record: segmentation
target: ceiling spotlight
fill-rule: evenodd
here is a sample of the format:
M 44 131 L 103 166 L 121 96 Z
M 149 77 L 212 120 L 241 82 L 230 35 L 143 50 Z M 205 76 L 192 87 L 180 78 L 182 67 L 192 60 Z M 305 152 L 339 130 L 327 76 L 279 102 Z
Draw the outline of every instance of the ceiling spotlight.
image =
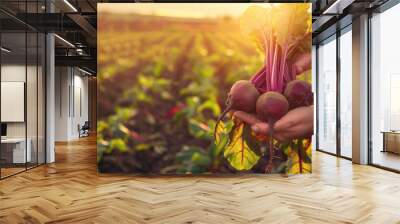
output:
M 78 67 L 78 70 L 84 73 L 85 74 L 89 75 L 90 76 L 94 75 L 93 74 L 83 69 Z
M 84 55 L 84 53 L 83 49 L 79 48 L 77 48 L 76 51 L 78 55 Z
M 8 53 L 9 53 L 12 51 L 4 47 L 1 47 L 1 49 L 0 47 L 1 51 Z
M 78 10 L 67 0 L 63 0 L 65 4 L 67 4 L 74 12 L 78 12 Z
M 336 0 L 322 13 L 323 15 L 336 14 L 342 14 L 344 9 L 346 8 L 354 2 L 356 0 Z
M 56 34 L 53 35 L 63 42 L 69 46 L 73 48 L 75 48 L 75 45 L 65 39 L 60 36 Z

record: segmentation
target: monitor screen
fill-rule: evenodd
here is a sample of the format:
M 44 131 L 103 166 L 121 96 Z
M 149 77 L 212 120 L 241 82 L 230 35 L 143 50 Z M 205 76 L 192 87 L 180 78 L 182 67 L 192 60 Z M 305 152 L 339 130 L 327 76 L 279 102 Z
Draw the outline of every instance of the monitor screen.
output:
M 7 124 L 5 123 L 1 123 L 1 136 L 7 136 Z

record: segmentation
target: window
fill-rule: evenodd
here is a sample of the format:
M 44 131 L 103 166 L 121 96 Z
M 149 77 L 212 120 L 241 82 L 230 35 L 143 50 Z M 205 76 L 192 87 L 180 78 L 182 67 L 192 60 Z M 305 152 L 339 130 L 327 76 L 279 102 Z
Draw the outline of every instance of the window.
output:
M 382 13 L 373 15 L 371 19 L 371 61 L 371 97 L 370 101 L 371 107 L 370 115 L 371 121 L 372 160 L 373 164 L 397 170 L 400 170 L 400 105 L 399 101 L 400 91 L 400 65 L 398 57 L 398 52 L 400 52 L 400 33 L 396 28 L 400 19 L 400 5 L 397 5 Z
M 351 26 L 343 31 L 340 37 L 340 154 L 345 157 L 352 158 L 352 35 Z
M 318 50 L 318 100 L 317 104 L 318 110 L 318 119 L 317 123 L 318 127 L 318 149 L 324 151 L 332 153 L 336 153 L 336 75 L 337 77 L 336 68 L 336 37 L 334 36 L 325 43 L 320 44 Z

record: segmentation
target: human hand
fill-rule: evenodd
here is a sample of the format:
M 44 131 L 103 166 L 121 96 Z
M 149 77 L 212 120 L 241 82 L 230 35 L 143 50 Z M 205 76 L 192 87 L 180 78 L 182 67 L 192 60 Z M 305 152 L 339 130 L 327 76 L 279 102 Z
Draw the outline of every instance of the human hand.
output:
M 276 121 L 273 127 L 273 137 L 282 142 L 298 138 L 310 137 L 313 133 L 313 106 L 307 106 L 305 107 L 299 107 L 291 110 L 284 116 L 280 120 Z M 267 123 L 257 118 L 256 115 L 247 113 L 242 111 L 237 111 L 232 115 L 246 123 L 250 124 L 252 129 L 256 134 L 268 136 L 272 127 Z

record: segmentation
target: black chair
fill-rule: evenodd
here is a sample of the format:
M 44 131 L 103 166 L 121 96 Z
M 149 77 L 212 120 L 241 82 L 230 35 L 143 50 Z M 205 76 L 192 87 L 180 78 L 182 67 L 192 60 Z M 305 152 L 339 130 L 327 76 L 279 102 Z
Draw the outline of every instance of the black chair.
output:
M 85 121 L 84 125 L 82 126 L 78 125 L 79 137 L 79 138 L 84 137 L 90 136 L 89 135 L 90 125 L 89 121 Z

